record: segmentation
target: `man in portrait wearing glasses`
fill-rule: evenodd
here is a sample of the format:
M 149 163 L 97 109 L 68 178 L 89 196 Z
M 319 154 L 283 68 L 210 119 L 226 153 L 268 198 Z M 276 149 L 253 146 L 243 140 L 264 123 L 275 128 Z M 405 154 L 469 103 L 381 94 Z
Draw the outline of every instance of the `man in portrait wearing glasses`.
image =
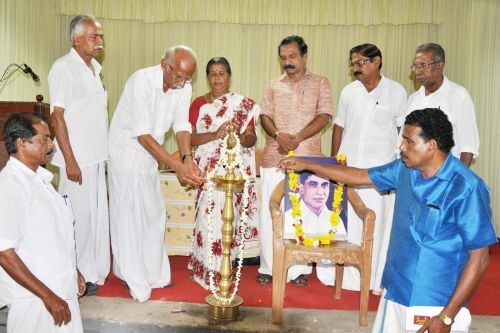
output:
M 196 68 L 196 58 L 193 50 L 186 46 L 174 46 L 167 50 L 159 65 L 142 69 L 134 73 L 127 81 L 110 125 L 109 138 L 110 161 L 109 166 L 110 220 L 113 257 L 113 271 L 116 276 L 125 281 L 126 287 L 133 298 L 141 302 L 148 300 L 152 289 L 168 286 L 171 282 L 171 272 L 164 242 L 166 216 L 158 169 L 158 161 L 175 170 L 181 183 L 196 186 L 201 184 L 201 177 L 191 155 L 191 126 L 188 120 L 188 111 L 192 93 L 191 78 Z M 165 134 L 173 127 L 181 156 L 181 160 L 166 152 L 162 146 Z
M 421 45 L 417 48 L 412 69 L 414 71 L 417 82 L 421 84 L 420 89 L 411 95 L 408 100 L 407 109 L 408 115 L 412 110 L 427 108 L 437 108 L 442 110 L 448 117 L 453 126 L 455 145 L 452 150 L 451 153 L 462 161 L 465 165 L 470 166 L 472 160 L 478 156 L 479 152 L 479 138 L 473 102 L 467 90 L 463 87 L 449 80 L 443 73 L 445 65 L 445 52 L 440 45 L 433 43 L 429 43 Z M 398 120 L 401 126 L 404 121 L 404 116 Z
M 341 93 L 337 110 L 337 114 L 333 122 L 332 151 L 332 156 L 342 153 L 346 155 L 348 164 L 353 167 L 366 168 L 382 165 L 392 161 L 396 158 L 398 133 L 397 118 L 404 116 L 407 96 L 405 89 L 397 82 L 385 77 L 381 72 L 382 66 L 382 54 L 379 48 L 372 44 L 362 44 L 354 47 L 349 51 L 351 71 L 356 80 L 345 86 Z M 382 289 L 381 285 L 382 275 L 385 263 L 392 221 L 392 213 L 394 205 L 394 194 L 382 195 L 375 189 L 368 187 L 356 189 L 366 205 L 376 212 L 376 220 L 374 234 L 370 288 L 375 293 L 381 293 Z M 348 220 L 348 240 L 353 243 L 361 245 L 363 224 L 349 205 Z M 356 267 L 349 266 L 344 269 L 343 289 L 360 290 L 360 273 Z M 335 273 L 332 267 L 328 275 L 319 277 L 334 285 Z
M 278 161 L 290 151 L 294 150 L 297 156 L 322 156 L 321 145 L 321 130 L 330 122 L 333 111 L 330 82 L 326 77 L 315 75 L 306 69 L 308 47 L 301 36 L 290 36 L 283 39 L 277 48 L 282 67 L 285 73 L 269 82 L 264 93 L 260 118 L 262 126 L 268 136 L 265 145 L 260 172 L 262 186 L 261 191 L 261 240 L 260 265 L 257 282 L 261 284 L 267 284 L 272 282 L 272 264 L 273 256 L 272 233 L 272 222 L 270 212 L 268 208 L 270 195 L 278 183 L 285 178 L 284 172 L 278 168 Z M 311 267 L 301 264 L 292 266 L 288 271 L 288 280 L 299 286 L 307 285 L 308 281 L 303 274 L 311 274 Z

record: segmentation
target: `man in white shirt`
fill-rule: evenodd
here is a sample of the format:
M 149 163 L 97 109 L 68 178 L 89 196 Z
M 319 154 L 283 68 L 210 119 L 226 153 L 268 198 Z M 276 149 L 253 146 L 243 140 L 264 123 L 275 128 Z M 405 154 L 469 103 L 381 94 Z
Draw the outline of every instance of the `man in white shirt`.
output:
M 125 282 L 131 296 L 141 302 L 150 298 L 151 288 L 160 288 L 171 284 L 170 268 L 164 241 L 166 213 L 158 171 L 158 162 L 162 162 L 175 171 L 181 183 L 197 186 L 202 183 L 199 171 L 192 159 L 190 134 L 191 126 L 188 120 L 189 107 L 192 91 L 190 81 L 196 67 L 195 53 L 187 46 L 176 46 L 169 49 L 159 65 L 142 69 L 136 72 L 128 79 L 110 125 L 109 140 L 110 157 L 109 168 L 110 218 L 114 274 Z M 173 127 L 181 156 L 181 160 L 166 152 L 162 146 L 165 134 Z
M 382 55 L 380 49 L 372 44 L 362 44 L 351 48 L 350 53 L 350 59 L 352 72 L 356 80 L 350 83 L 342 90 L 335 119 L 332 140 L 332 157 L 340 153 L 347 155 L 347 162 L 350 166 L 362 168 L 373 167 L 388 163 L 396 158 L 398 132 L 397 119 L 404 115 L 407 95 L 403 87 L 397 82 L 387 78 L 381 74 L 382 62 Z M 383 196 L 373 188 L 365 188 L 356 189 L 364 203 L 376 212 L 373 248 L 370 289 L 380 294 L 382 289 L 381 284 L 391 229 L 394 198 L 392 194 Z M 348 234 L 348 241 L 360 245 L 362 238 L 363 224 L 349 205 Z M 360 290 L 360 277 L 359 270 L 355 267 L 346 267 L 343 282 L 343 289 Z M 334 274 L 328 280 L 334 281 Z
M 47 163 L 52 155 L 54 147 L 47 124 L 34 114 L 21 113 L 11 116 L 4 125 L 3 136 L 10 158 L 6 166 L 0 173 L 0 211 L 2 215 L 0 222 L 0 306 L 9 305 L 7 332 L 13 333 L 58 332 L 78 333 L 83 331 L 78 301 L 78 296 L 83 294 L 86 286 L 83 277 L 76 268 L 73 216 L 69 202 L 57 193 L 51 184 L 52 174 L 41 166 Z
M 70 39 L 72 47 L 69 53 L 55 61 L 48 76 L 48 82 L 51 105 L 51 118 L 55 134 L 56 151 L 52 163 L 60 168 L 59 193 L 66 196 L 71 200 L 75 221 L 75 231 L 77 258 L 77 264 L 87 283 L 87 295 L 94 295 L 97 291 L 97 284 L 102 285 L 109 273 L 110 265 L 109 224 L 105 169 L 105 162 L 108 158 L 107 137 L 108 120 L 107 111 L 107 94 L 100 78 L 101 65 L 95 60 L 101 54 L 103 46 L 103 32 L 100 24 L 91 15 L 78 15 L 70 22 Z
M 408 100 L 407 109 L 407 115 L 416 109 L 433 108 L 437 108 L 442 110 L 448 117 L 453 127 L 455 145 L 452 149 L 451 153 L 462 161 L 465 165 L 470 166 L 472 160 L 478 156 L 480 143 L 473 102 L 467 90 L 463 87 L 447 79 L 443 73 L 445 65 L 445 51 L 440 45 L 431 43 L 421 45 L 417 48 L 412 69 L 414 71 L 416 80 L 421 84 L 420 89 L 411 95 Z M 404 123 L 404 117 L 399 118 L 399 127 Z

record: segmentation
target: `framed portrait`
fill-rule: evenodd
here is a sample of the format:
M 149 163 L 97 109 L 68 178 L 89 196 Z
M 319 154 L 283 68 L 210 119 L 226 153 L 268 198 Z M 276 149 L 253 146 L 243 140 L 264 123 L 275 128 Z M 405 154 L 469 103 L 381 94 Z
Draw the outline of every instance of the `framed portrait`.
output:
M 347 193 L 346 188 L 339 187 L 337 183 L 318 176 L 308 171 L 299 172 L 295 181 L 298 186 L 291 190 L 290 187 L 290 174 L 286 172 L 285 179 L 285 189 L 284 208 L 285 212 L 284 223 L 284 239 L 297 239 L 295 224 L 300 223 L 305 236 L 310 237 L 315 237 L 327 234 L 332 230 L 335 233 L 334 240 L 347 240 Z M 328 165 L 337 165 L 339 163 L 335 157 L 305 157 L 297 156 L 307 161 Z M 337 218 L 332 216 L 337 211 L 336 215 L 340 217 L 340 223 L 332 227 L 331 221 Z M 335 209 L 334 199 L 337 195 L 336 209 Z M 339 197 L 342 197 L 339 203 Z

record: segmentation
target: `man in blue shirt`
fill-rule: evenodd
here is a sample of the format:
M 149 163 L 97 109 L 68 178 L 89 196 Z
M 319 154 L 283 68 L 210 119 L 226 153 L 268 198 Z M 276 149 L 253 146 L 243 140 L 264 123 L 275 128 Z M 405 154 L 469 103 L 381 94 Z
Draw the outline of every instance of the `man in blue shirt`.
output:
M 373 185 L 381 192 L 396 190 L 396 200 L 393 227 L 382 284 L 386 290 L 385 296 L 380 305 L 373 332 L 404 332 L 406 307 L 419 306 L 435 306 L 442 307 L 441 313 L 432 317 L 424 323 L 419 332 L 449 332 L 456 315 L 465 306 L 477 287 L 489 263 L 489 245 L 498 242 L 491 221 L 490 195 L 485 182 L 451 154 L 450 150 L 454 146 L 452 125 L 445 114 L 439 109 L 424 109 L 414 111 L 406 117 L 402 142 L 400 146 L 401 158 L 383 166 L 367 169 L 361 169 L 343 166 L 329 166 L 306 162 L 297 158 L 284 158 L 279 167 L 296 171 L 309 170 L 320 176 L 351 185 Z

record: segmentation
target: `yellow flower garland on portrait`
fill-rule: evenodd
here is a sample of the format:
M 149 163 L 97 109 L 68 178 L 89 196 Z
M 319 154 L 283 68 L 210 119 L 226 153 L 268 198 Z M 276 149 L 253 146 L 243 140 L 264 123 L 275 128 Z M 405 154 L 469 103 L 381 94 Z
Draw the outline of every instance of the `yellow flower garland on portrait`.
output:
M 344 184 L 338 184 L 334 191 L 332 203 L 332 211 L 330 215 L 330 224 L 331 228 L 327 234 L 314 237 L 309 237 L 304 235 L 301 216 L 302 214 L 300 207 L 299 198 L 294 194 L 298 192 L 298 185 L 299 175 L 292 170 L 288 170 L 289 182 L 288 181 L 289 191 L 289 197 L 292 207 L 292 216 L 295 220 L 294 226 L 296 239 L 299 244 L 309 247 L 317 247 L 321 245 L 329 245 L 335 236 L 334 228 L 341 222 L 340 215 L 342 211 L 342 200 L 344 188 Z M 346 158 L 345 154 L 340 154 L 336 156 L 337 164 L 345 164 Z M 294 151 L 290 151 L 287 156 L 295 156 Z

